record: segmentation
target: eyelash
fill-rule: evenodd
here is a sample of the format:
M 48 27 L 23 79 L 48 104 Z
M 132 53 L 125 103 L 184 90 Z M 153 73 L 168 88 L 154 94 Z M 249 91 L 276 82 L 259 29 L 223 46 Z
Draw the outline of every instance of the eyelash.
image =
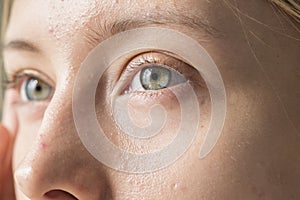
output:
M 163 66 L 165 65 L 166 66 L 170 65 L 165 58 L 160 58 L 163 56 L 170 56 L 165 53 L 167 52 L 145 52 L 145 53 L 135 56 L 132 60 L 139 58 L 139 61 L 135 61 L 135 62 L 130 61 L 130 63 L 128 66 L 128 68 L 125 68 L 125 70 L 130 72 L 135 70 L 140 69 L 145 65 L 150 64 L 157 64 Z M 176 68 L 176 66 L 172 66 L 174 67 L 172 68 L 180 73 L 180 69 Z M 161 57 L 152 55 L 155 54 L 162 54 Z M 172 58 L 175 59 L 177 58 Z M 171 55 L 170 57 L 172 57 Z
M 121 88 L 122 91 L 118 91 L 119 95 L 122 95 L 126 89 L 130 84 L 137 73 L 141 71 L 144 67 L 155 64 L 161 66 L 167 66 L 171 69 L 174 70 L 183 76 L 189 81 L 191 80 L 188 73 L 183 73 L 182 70 L 184 71 L 186 70 L 181 68 L 186 68 L 190 66 L 183 61 L 169 54 L 172 54 L 167 52 L 152 51 L 144 52 L 133 57 L 126 63 L 124 68 L 121 72 L 118 82 L 122 82 L 123 88 Z M 27 80 L 31 78 L 35 78 L 40 80 L 46 83 L 50 86 L 55 90 L 53 86 L 55 84 L 49 84 L 49 78 L 41 72 L 31 69 L 27 69 L 18 71 L 10 74 L 9 75 L 10 78 L 4 81 L 3 84 L 5 89 L 15 89 L 20 96 L 21 92 L 21 85 Z M 135 93 L 138 93 L 142 95 L 162 95 L 164 88 L 159 90 L 136 91 Z M 18 103 L 23 101 L 19 95 Z M 180 63 L 186 65 L 186 67 L 180 67 Z
M 29 80 L 31 78 L 43 81 L 44 82 L 53 88 L 53 90 L 56 89 L 52 86 L 55 84 L 51 84 L 50 78 L 49 78 L 41 72 L 38 71 L 34 69 L 22 69 L 24 70 L 19 70 L 15 72 L 10 72 L 12 73 L 7 74 L 7 79 L 2 81 L 2 85 L 4 86 L 4 90 L 8 90 L 11 89 L 16 91 L 18 95 L 18 99 L 15 99 L 14 102 L 16 104 L 23 104 L 30 103 L 30 101 L 25 101 L 21 99 L 21 87 L 24 82 Z M 40 103 L 44 103 L 48 101 L 46 99 L 45 101 L 41 101 Z
M 189 66 L 191 68 L 188 64 L 172 55 L 169 55 L 172 53 L 166 52 L 154 51 L 150 51 L 148 52 L 144 52 L 141 54 L 137 55 L 128 62 L 126 68 L 124 68 L 119 79 L 119 80 L 122 84 L 121 85 L 125 86 L 116 92 L 120 95 L 121 95 L 125 93 L 128 88 L 125 87 L 128 87 L 135 76 L 137 74 L 145 67 L 150 66 L 148 65 L 168 66 L 165 68 L 168 68 L 177 72 L 183 76 L 186 77 L 187 81 L 190 81 L 190 74 L 184 73 L 180 66 L 179 62 L 187 67 Z M 133 93 L 138 93 L 144 95 L 159 95 L 163 94 L 163 89 L 159 89 L 161 90 L 157 90 L 137 91 Z M 173 61 L 170 65 L 170 60 Z

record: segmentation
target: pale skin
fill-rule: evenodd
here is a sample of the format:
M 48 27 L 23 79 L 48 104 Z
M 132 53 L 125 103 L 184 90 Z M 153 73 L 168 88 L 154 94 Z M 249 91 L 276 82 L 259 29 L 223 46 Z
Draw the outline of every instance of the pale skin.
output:
M 84 199 L 196 199 L 299 199 L 300 167 L 300 115 L 299 98 L 300 82 L 299 57 L 300 47 L 299 24 L 281 15 L 267 1 L 226 1 L 184 0 L 117 1 L 100 0 L 96 3 L 79 3 L 83 1 L 16 0 L 11 17 L 6 37 L 5 45 L 17 40 L 25 41 L 38 49 L 22 45 L 10 45 L 4 51 L 5 68 L 8 74 L 26 69 L 40 72 L 37 76 L 56 89 L 52 98 L 42 102 L 28 102 L 22 105 L 13 103 L 21 96 L 15 88 L 6 90 L 4 117 L 0 130 L 0 199 Z M 197 93 L 204 114 L 196 140 L 184 155 L 171 166 L 153 173 L 134 175 L 116 171 L 105 166 L 92 157 L 81 143 L 74 127 L 72 111 L 72 93 L 75 77 L 81 63 L 96 45 L 112 35 L 108 33 L 87 43 L 84 32 L 90 32 L 96 21 L 102 23 L 111 24 L 122 19 L 156 19 L 155 16 L 165 16 L 167 10 L 178 16 L 196 17 L 208 22 L 212 30 L 203 30 L 203 26 L 191 28 L 181 23 L 171 23 L 167 20 L 162 23 L 138 25 L 171 28 L 182 32 L 198 41 L 209 53 L 217 65 L 224 81 L 227 97 L 227 116 L 222 134 L 212 152 L 204 160 L 197 157 L 209 122 L 210 104 L 206 89 Z M 166 130 L 166 138 L 172 134 L 172 123 L 176 125 L 176 103 L 168 100 L 167 106 L 175 114 Z M 129 149 L 133 148 L 126 138 L 116 136 L 110 138 L 117 144 Z M 113 86 L 118 75 L 109 75 L 108 79 Z M 109 93 L 109 87 L 100 87 L 100 91 Z M 106 126 L 114 132 L 118 132 L 114 127 Z M 110 122 L 104 117 L 103 124 Z M 196 89 L 200 85 L 194 80 Z

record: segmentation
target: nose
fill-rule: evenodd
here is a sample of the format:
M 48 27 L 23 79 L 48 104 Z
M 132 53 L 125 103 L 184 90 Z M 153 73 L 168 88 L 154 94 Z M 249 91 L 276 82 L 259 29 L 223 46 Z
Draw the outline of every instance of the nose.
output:
M 37 138 L 33 146 L 15 171 L 15 179 L 17 187 L 20 190 L 29 198 L 33 200 L 36 199 L 71 200 L 75 199 L 86 200 L 96 200 L 107 199 L 110 190 L 108 184 L 108 179 L 106 175 L 105 170 L 101 164 L 89 154 L 82 144 L 76 132 L 75 127 L 73 122 L 71 102 L 67 102 L 68 100 L 58 99 L 55 103 L 51 103 L 46 111 L 40 128 L 39 129 Z

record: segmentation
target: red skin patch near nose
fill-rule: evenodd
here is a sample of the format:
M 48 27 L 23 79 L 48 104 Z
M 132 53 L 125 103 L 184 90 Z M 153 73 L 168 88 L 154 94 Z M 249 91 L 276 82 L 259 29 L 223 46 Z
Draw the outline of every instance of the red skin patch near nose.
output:
M 41 148 L 39 149 L 46 150 L 47 146 L 48 145 L 43 142 L 41 142 L 39 146 Z

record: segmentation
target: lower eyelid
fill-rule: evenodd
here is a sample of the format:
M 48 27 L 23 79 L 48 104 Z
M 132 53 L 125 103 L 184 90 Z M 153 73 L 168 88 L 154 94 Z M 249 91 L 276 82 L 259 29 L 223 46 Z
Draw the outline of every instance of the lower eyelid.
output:
M 170 102 L 170 100 L 177 99 L 173 91 L 171 90 L 176 90 L 176 94 L 177 93 L 180 95 L 185 95 L 185 90 L 189 88 L 189 87 L 186 86 L 190 83 L 188 82 L 184 82 L 186 83 L 179 84 L 170 88 L 167 88 L 159 90 L 151 90 L 139 91 L 135 91 L 129 94 L 127 94 L 131 100 L 135 101 L 139 104 L 157 103 L 166 102 Z

